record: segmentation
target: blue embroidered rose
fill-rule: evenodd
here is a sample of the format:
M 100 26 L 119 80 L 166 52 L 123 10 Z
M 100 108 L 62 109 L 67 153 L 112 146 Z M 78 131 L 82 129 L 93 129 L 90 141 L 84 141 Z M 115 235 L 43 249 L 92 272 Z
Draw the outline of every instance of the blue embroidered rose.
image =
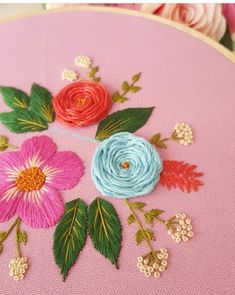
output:
M 139 137 L 137 137 L 127 132 L 120 132 L 103 141 L 98 147 L 93 157 L 91 171 L 93 180 L 97 188 L 103 195 L 118 198 L 128 198 L 135 197 L 147 194 L 152 191 L 159 180 L 162 169 L 162 162 L 157 152 L 151 144 L 145 140 Z

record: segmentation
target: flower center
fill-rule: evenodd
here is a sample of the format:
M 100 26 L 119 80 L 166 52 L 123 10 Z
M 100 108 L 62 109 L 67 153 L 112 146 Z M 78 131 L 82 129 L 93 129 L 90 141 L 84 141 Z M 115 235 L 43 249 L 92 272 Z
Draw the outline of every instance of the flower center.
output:
M 86 104 L 86 98 L 78 98 L 77 101 L 77 106 L 80 107 Z
M 45 183 L 46 177 L 45 175 L 40 168 L 36 167 L 30 167 L 32 168 L 28 168 L 23 171 L 21 171 L 16 180 L 16 184 L 19 190 L 24 191 L 31 191 L 40 189 L 43 185 Z
M 120 164 L 121 168 L 125 169 L 129 169 L 130 165 L 129 162 L 125 161 Z

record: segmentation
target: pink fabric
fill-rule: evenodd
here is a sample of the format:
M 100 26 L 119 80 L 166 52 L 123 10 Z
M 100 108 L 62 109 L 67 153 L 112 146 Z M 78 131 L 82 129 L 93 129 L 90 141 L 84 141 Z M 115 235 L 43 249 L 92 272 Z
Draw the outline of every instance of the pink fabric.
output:
M 33 229 L 23 225 L 28 234 L 28 244 L 22 248 L 23 255 L 29 258 L 30 267 L 23 281 L 19 283 L 14 282 L 8 273 L 8 263 L 14 256 L 14 236 L 10 236 L 4 244 L 4 250 L 0 257 L 0 271 L 1 293 L 5 295 L 50 295 L 107 295 L 133 295 L 234 295 L 235 291 L 235 234 L 233 229 L 235 217 L 235 186 L 234 179 L 235 121 L 234 117 L 235 69 L 234 64 L 214 49 L 182 31 L 143 18 L 111 13 L 85 12 L 71 12 L 38 16 L 0 25 L 0 85 L 13 85 L 29 93 L 31 83 L 36 82 L 46 87 L 54 94 L 69 82 L 61 81 L 60 74 L 65 67 L 74 68 L 73 61 L 76 55 L 89 54 L 100 68 L 102 82 L 110 93 L 119 88 L 122 81 L 129 80 L 134 73 L 143 72 L 138 85 L 142 86 L 142 91 L 129 95 L 130 100 L 122 104 L 114 104 L 111 111 L 132 107 L 157 106 L 146 126 L 137 131 L 136 135 L 149 139 L 155 132 L 161 132 L 163 136 L 168 136 L 177 122 L 187 122 L 193 127 L 196 142 L 187 148 L 172 142 L 168 142 L 168 149 L 160 151 L 162 159 L 182 160 L 199 165 L 197 169 L 205 174 L 202 178 L 204 185 L 197 193 L 185 194 L 177 190 L 169 191 L 159 185 L 150 195 L 136 199 L 147 203 L 149 209 L 156 208 L 167 210 L 163 216 L 167 218 L 178 212 L 186 212 L 192 218 L 195 234 L 190 242 L 177 245 L 166 233 L 161 224 L 155 224 L 156 239 L 155 248 L 165 247 L 169 249 L 169 266 L 160 279 L 146 278 L 137 270 L 136 258 L 147 251 L 144 245 L 137 247 L 134 242 L 135 226 L 128 226 L 126 220 L 130 213 L 121 200 L 110 199 L 119 214 L 123 228 L 123 240 L 118 270 L 94 249 L 89 236 L 75 266 L 71 270 L 66 283 L 62 282 L 59 268 L 55 264 L 52 251 L 54 228 L 46 229 Z M 57 122 L 50 125 L 48 130 L 42 133 L 52 138 L 60 151 L 73 151 L 83 159 L 86 171 L 79 184 L 72 189 L 61 193 L 64 202 L 80 197 L 89 205 L 100 194 L 92 182 L 89 170 L 92 156 L 98 144 L 93 141 L 96 131 L 96 125 L 80 129 L 72 129 Z M 8 131 L 4 126 L 0 125 L 0 134 L 8 136 L 12 144 L 19 145 L 36 134 L 31 133 L 16 135 Z M 7 229 L 13 220 L 0 224 L 0 230 Z M 0 111 L 10 110 L 0 101 Z
M 74 152 L 56 152 L 56 144 L 48 136 L 35 136 L 25 141 L 21 146 L 19 151 L 13 152 L 6 152 L 0 155 L 0 163 L 1 167 L 0 172 L 1 185 L 0 204 L 0 222 L 7 221 L 17 212 L 18 215 L 25 223 L 34 228 L 47 228 L 54 225 L 58 222 L 64 211 L 64 205 L 58 189 L 68 189 L 72 188 L 79 183 L 80 179 L 84 173 L 84 167 L 80 158 Z M 16 181 L 21 172 L 33 167 L 40 168 L 46 178 L 45 183 L 38 190 L 28 191 L 23 191 L 17 186 Z

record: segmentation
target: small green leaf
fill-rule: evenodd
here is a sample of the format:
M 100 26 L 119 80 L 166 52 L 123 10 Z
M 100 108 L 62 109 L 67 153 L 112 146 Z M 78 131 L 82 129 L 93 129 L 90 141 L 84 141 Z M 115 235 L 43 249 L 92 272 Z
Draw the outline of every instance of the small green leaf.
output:
M 31 110 L 36 114 L 42 118 L 44 120 L 49 123 L 53 122 L 55 118 L 55 115 L 52 103 L 52 96 L 50 92 L 45 88 L 39 85 L 34 83 L 31 88 Z
M 155 107 L 151 107 L 147 108 L 130 108 L 115 112 L 107 117 L 99 123 L 98 128 L 96 134 L 96 139 L 101 141 L 110 137 L 110 136 L 119 132 L 129 132 L 133 133 L 134 132 L 143 126 L 148 120 L 151 115 L 154 108 Z
M 117 262 L 121 248 L 121 241 L 122 237 L 121 236 L 122 230 L 120 221 L 115 209 L 112 204 L 107 201 L 100 198 L 96 198 L 89 206 L 88 219 L 88 224 L 89 234 L 92 240 L 94 246 L 100 253 L 111 261 L 117 268 Z
M 7 232 L 0 232 L 0 245 L 2 241 L 3 242 L 5 239 L 7 235 Z
M 134 93 L 135 93 L 141 90 L 141 87 L 137 86 L 131 86 L 130 89 L 131 92 Z
M 220 41 L 220 43 L 231 51 L 233 50 L 233 43 L 230 31 L 229 32 L 228 26 L 226 30 L 226 31 L 223 37 Z
M 97 67 L 92 68 L 91 72 L 93 73 L 91 74 L 96 74 L 99 70 L 99 66 L 95 66 Z
M 19 242 L 23 244 L 26 245 L 27 241 L 27 233 L 24 231 L 19 231 L 17 234 L 18 243 Z
M 141 76 L 141 72 L 137 74 L 136 74 L 132 77 L 132 81 L 135 83 L 139 80 Z
M 26 109 L 28 108 L 30 103 L 30 99 L 27 94 L 20 90 L 12 87 L 5 87 L 1 86 L 0 88 L 0 92 L 2 95 L 5 102 L 8 106 L 14 110 L 19 110 Z
M 127 220 L 129 225 L 133 224 L 135 222 L 135 218 L 133 214 L 130 214 Z
M 138 245 L 145 240 L 150 241 L 155 241 L 154 233 L 151 230 L 147 229 L 140 229 L 140 231 L 139 229 L 135 235 L 135 240 L 137 245 Z
M 121 86 L 123 91 L 126 92 L 128 92 L 130 88 L 129 84 L 127 84 L 129 83 L 125 81 L 121 84 L 123 85 Z
M 123 96 L 120 96 L 114 101 L 119 103 L 123 103 L 128 100 L 130 100 L 128 98 Z
M 0 151 L 3 151 L 7 149 L 8 147 L 8 138 L 4 136 L 0 136 Z M 0 234 L 1 236 L 1 232 Z
M 141 209 L 145 207 L 147 205 L 145 203 L 141 202 L 136 202 L 130 203 L 129 201 L 129 204 L 132 208 L 137 209 Z
M 65 212 L 59 223 L 56 228 L 54 235 L 53 250 L 54 256 L 56 264 L 60 267 L 64 282 L 66 278 L 70 269 L 75 263 L 80 252 L 83 248 L 85 243 L 87 232 L 87 205 L 80 199 L 76 199 L 72 201 L 65 204 Z
M 100 82 L 101 81 L 101 77 L 94 77 L 93 80 L 95 82 Z
M 145 213 L 144 217 L 147 224 L 151 224 L 152 226 L 154 219 L 155 218 L 162 214 L 163 212 L 164 214 L 164 211 L 159 209 L 153 209 Z
M 0 121 L 11 131 L 15 133 L 18 133 L 33 132 L 46 130 L 48 127 L 46 122 L 38 116 L 28 110 L 23 110 L 19 111 L 14 111 L 7 113 L 0 113 Z
M 154 145 L 159 148 L 163 148 L 166 149 L 167 147 L 166 143 L 164 142 L 168 140 L 169 139 L 161 139 L 161 135 L 162 134 L 158 133 L 154 135 L 153 135 L 150 140 L 150 143 Z

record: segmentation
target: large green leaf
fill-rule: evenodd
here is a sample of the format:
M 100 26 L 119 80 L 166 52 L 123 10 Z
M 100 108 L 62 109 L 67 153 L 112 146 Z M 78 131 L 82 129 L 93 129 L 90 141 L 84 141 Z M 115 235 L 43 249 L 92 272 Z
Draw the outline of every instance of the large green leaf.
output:
M 7 113 L 0 113 L 0 121 L 11 131 L 15 133 L 33 132 L 46 130 L 48 128 L 47 123 L 38 116 L 28 110 L 17 110 L 19 111 L 14 111 Z
M 31 110 L 34 112 L 44 120 L 49 123 L 53 122 L 55 118 L 55 115 L 52 103 L 52 96 L 50 92 L 45 88 L 39 85 L 34 83 L 31 88 L 31 103 L 30 101 Z
M 14 110 L 19 110 L 26 109 L 28 108 L 30 103 L 30 99 L 27 94 L 20 90 L 12 87 L 6 87 L 0 86 L 0 92 L 2 95 L 5 102 L 8 106 Z
M 107 117 L 99 123 L 98 128 L 96 134 L 96 139 L 101 141 L 108 138 L 112 135 L 119 132 L 134 132 L 143 126 L 147 121 L 152 113 L 154 107 L 150 107 L 148 108 L 130 108 L 115 112 Z
M 74 264 L 80 252 L 83 248 L 85 243 L 87 232 L 87 206 L 81 199 L 77 199 L 67 203 L 65 207 L 65 212 L 62 218 L 56 228 L 54 235 L 53 251 L 55 260 L 57 264 L 60 267 L 64 282 L 66 278 L 70 269 Z
M 94 246 L 100 253 L 111 261 L 117 268 L 117 262 L 118 258 L 121 248 L 121 241 L 122 237 L 121 236 L 122 230 L 120 221 L 115 209 L 112 204 L 100 198 L 96 198 L 89 206 L 88 217 L 88 224 L 89 234 L 92 240 Z

